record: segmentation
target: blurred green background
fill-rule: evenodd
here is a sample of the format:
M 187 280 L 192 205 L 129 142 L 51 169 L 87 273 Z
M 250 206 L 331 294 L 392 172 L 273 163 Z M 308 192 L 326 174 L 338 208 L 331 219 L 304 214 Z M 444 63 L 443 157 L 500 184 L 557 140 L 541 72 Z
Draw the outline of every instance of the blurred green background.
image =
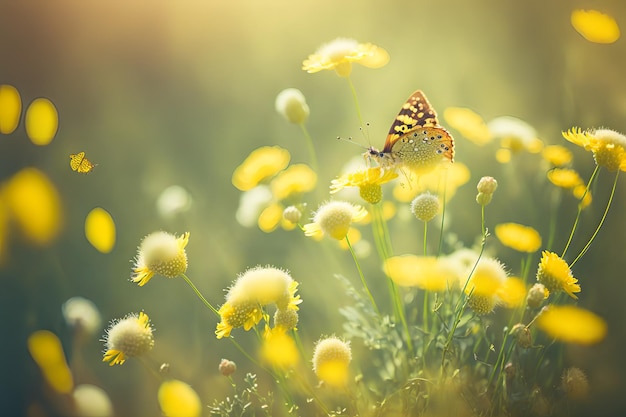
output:
M 255 147 L 278 144 L 292 152 L 292 162 L 309 162 L 301 131 L 276 114 L 273 101 L 280 90 L 292 86 L 304 92 L 312 113 L 307 125 L 314 139 L 320 164 L 318 192 L 308 197 L 312 209 L 328 196 L 324 188 L 350 158 L 362 151 L 335 138 L 339 136 L 361 138 L 348 84 L 331 72 L 308 74 L 300 70 L 302 61 L 324 43 L 342 35 L 384 47 L 392 58 L 386 68 L 371 70 L 356 65 L 352 75 L 372 144 L 381 148 L 389 125 L 404 101 L 413 90 L 422 88 L 441 115 L 448 106 L 470 107 L 487 119 L 513 114 L 533 125 L 547 144 L 565 144 L 560 132 L 571 127 L 607 127 L 626 132 L 625 39 L 610 45 L 591 44 L 574 31 L 569 20 L 573 8 L 597 8 L 626 25 L 626 7 L 622 1 L 510 2 L 488 0 L 398 1 L 152 1 L 110 2 L 90 1 L 18 2 L 2 0 L 0 4 L 0 83 L 16 86 L 25 105 L 37 97 L 48 97 L 58 107 L 59 131 L 50 146 L 38 147 L 29 142 L 22 126 L 10 135 L 0 137 L 0 180 L 4 181 L 23 167 L 34 166 L 46 173 L 61 193 L 64 213 L 63 233 L 51 247 L 36 249 L 17 239 L 9 244 L 9 258 L 0 270 L 1 332 L 0 407 L 3 415 L 23 415 L 29 404 L 42 403 L 48 416 L 56 413 L 46 402 L 40 374 L 26 350 L 26 337 L 36 329 L 49 329 L 61 337 L 69 360 L 73 360 L 70 333 L 61 316 L 61 303 L 76 294 L 95 301 L 105 321 L 144 309 L 157 328 L 154 361 L 171 363 L 172 375 L 193 385 L 206 404 L 227 394 L 229 386 L 215 371 L 222 356 L 237 361 L 242 373 L 255 370 L 227 341 L 214 339 L 215 319 L 182 281 L 156 278 L 142 289 L 129 282 L 131 261 L 143 236 L 158 229 L 180 234 L 190 230 L 188 275 L 211 302 L 218 307 L 230 282 L 248 267 L 269 264 L 289 269 L 300 285 L 302 342 L 311 345 L 321 334 L 342 333 L 338 307 L 347 300 L 332 276 L 337 272 L 355 278 L 351 257 L 328 242 L 315 242 L 296 231 L 267 233 L 242 227 L 234 220 L 240 194 L 231 184 L 231 173 Z M 625 399 L 617 395 L 624 384 L 624 342 L 626 246 L 625 191 L 623 179 L 602 232 L 574 273 L 582 283 L 581 304 L 608 319 L 609 339 L 591 348 L 568 348 L 568 356 L 589 374 L 594 394 L 590 408 L 612 414 L 625 410 Z M 112 369 L 101 362 L 102 343 L 95 338 L 84 347 L 79 381 L 99 385 L 109 393 L 118 416 L 158 415 L 157 382 L 136 360 Z M 480 232 L 479 207 L 473 203 L 476 182 L 483 174 L 496 176 L 503 171 L 490 150 L 470 145 L 457 134 L 457 160 L 470 166 L 473 178 L 453 199 L 450 228 L 469 246 Z M 546 195 L 533 192 L 532 177 L 520 163 L 500 189 L 525 187 L 524 204 L 497 198 L 489 209 L 491 222 L 513 221 L 547 227 L 547 220 L 540 208 Z M 117 244 L 111 253 L 103 256 L 87 243 L 83 231 L 85 214 L 98 205 L 110 212 L 117 226 Z M 176 184 L 187 188 L 194 199 L 191 210 L 170 220 L 159 217 L 154 204 L 164 188 Z M 594 195 L 595 203 L 584 215 L 579 236 L 589 236 L 602 213 L 612 178 L 605 173 Z M 82 151 L 98 165 L 90 175 L 80 175 L 69 170 L 68 155 Z M 586 180 L 594 167 L 591 155 L 569 145 L 575 154 L 575 165 Z M 564 209 L 558 241 L 563 243 L 575 213 L 575 202 Z M 374 255 L 363 266 L 380 274 Z M 245 343 L 253 338 L 237 329 L 233 334 Z M 398 252 L 414 250 L 409 241 Z M 420 227 L 415 226 L 415 242 L 419 242 Z

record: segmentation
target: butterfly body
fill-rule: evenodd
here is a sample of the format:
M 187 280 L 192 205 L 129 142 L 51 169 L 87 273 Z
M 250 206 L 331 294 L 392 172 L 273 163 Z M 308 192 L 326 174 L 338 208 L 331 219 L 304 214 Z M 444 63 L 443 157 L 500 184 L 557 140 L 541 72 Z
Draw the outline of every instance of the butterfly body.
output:
M 412 94 L 403 106 L 393 123 L 387 136 L 384 147 L 381 151 L 373 147 L 368 148 L 365 156 L 374 159 L 384 168 L 400 167 L 404 166 L 417 173 L 424 173 L 429 171 L 442 161 L 454 162 L 454 140 L 451 135 L 446 129 L 439 125 L 436 113 L 426 98 L 422 91 L 418 90 Z
M 80 152 L 77 154 L 72 154 L 68 157 L 70 157 L 70 166 L 73 171 L 80 173 L 90 173 L 97 164 L 94 164 L 85 157 L 85 152 Z

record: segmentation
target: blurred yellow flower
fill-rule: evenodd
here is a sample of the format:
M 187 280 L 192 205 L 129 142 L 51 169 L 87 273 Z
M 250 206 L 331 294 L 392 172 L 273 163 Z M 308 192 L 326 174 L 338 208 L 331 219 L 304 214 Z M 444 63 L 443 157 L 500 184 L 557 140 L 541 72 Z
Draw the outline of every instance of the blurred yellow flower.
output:
M 619 170 L 626 171 L 626 136 L 610 129 L 590 129 L 583 132 L 580 128 L 574 127 L 566 132 L 562 132 L 565 139 L 592 152 L 597 165 L 603 167 L 612 172 Z
M 537 326 L 551 337 L 557 340 L 569 343 L 584 345 L 596 344 L 605 338 L 607 331 L 607 324 L 603 319 L 590 311 L 575 306 L 569 305 L 558 306 L 556 305 L 549 305 L 539 316 L 537 320 Z
M 22 106 L 21 98 L 17 89 L 10 85 L 4 85 L 0 85 L 0 134 L 10 134 L 16 129 L 19 124 Z
M 493 138 L 492 134 L 484 120 L 481 116 L 469 108 L 453 107 L 449 107 L 444 110 L 444 118 L 447 124 L 461 133 L 461 135 L 475 144 L 481 146 L 491 142 Z
M 542 157 L 548 162 L 552 165 L 556 167 L 560 167 L 567 164 L 571 162 L 573 157 L 571 151 L 563 146 L 557 145 L 550 145 L 545 147 L 542 151 Z
M 104 362 L 110 362 L 109 365 L 123 364 L 128 357 L 135 357 L 143 355 L 150 351 L 154 345 L 153 330 L 148 315 L 141 311 L 139 315 L 135 314 L 129 314 L 124 319 L 112 322 L 106 331 L 104 339 L 106 350 L 103 359 Z
M 131 281 L 137 283 L 141 287 L 150 281 L 154 275 L 160 275 L 170 278 L 175 278 L 185 273 L 188 265 L 187 256 L 185 249 L 188 243 L 189 237 L 189 231 L 178 237 L 162 231 L 158 231 L 150 234 L 143 239 L 138 249 L 138 252 L 132 272 Z
M 547 172 L 547 177 L 551 183 L 553 183 L 555 186 L 567 189 L 572 189 L 580 185 L 584 184 L 582 179 L 579 175 L 578 172 L 572 169 L 564 168 L 555 168 Z
M 202 415 L 203 405 L 196 391 L 189 385 L 179 380 L 171 379 L 161 383 L 158 392 L 158 401 L 162 412 L 165 417 L 198 417 Z
M 507 279 L 507 274 L 502 263 L 495 259 L 491 258 L 481 258 L 474 270 L 465 288 L 465 293 L 469 296 L 468 305 L 476 314 L 483 315 L 491 312 L 501 301 L 499 294 Z
M 398 182 L 393 190 L 393 194 L 394 198 L 401 202 L 410 202 L 419 194 L 425 191 L 430 191 L 443 197 L 443 191 L 445 190 L 446 201 L 449 201 L 455 194 L 458 188 L 467 183 L 471 177 L 471 174 L 468 166 L 458 161 L 453 164 L 448 164 L 438 167 L 434 170 L 426 174 L 419 176 L 411 175 L 409 185 L 405 182 Z
M 562 290 L 575 299 L 579 298 L 574 294 L 581 291 L 581 287 L 577 284 L 578 280 L 574 278 L 570 269 L 566 261 L 553 252 L 543 251 L 541 260 L 538 267 L 537 276 L 537 280 L 541 283 L 551 292 Z
M 281 91 L 276 98 L 275 103 L 276 111 L 280 114 L 287 120 L 292 123 L 299 124 L 303 124 L 307 119 L 309 117 L 310 111 L 304 96 L 300 90 L 293 88 L 288 88 Z
M 27 240 L 34 244 L 43 246 L 48 244 L 57 237 L 63 226 L 61 199 L 56 187 L 44 173 L 35 168 L 24 168 L 9 179 L 5 184 L 2 190 L 2 196 L 8 210 L 9 217 L 13 219 Z
M 537 251 L 541 247 L 542 241 L 541 237 L 538 231 L 531 227 L 522 225 L 517 223 L 504 223 L 496 225 L 495 232 L 496 236 L 504 246 L 506 246 L 520 252 L 532 253 Z
M 279 203 L 271 203 L 266 207 L 262 210 L 258 218 L 257 224 L 262 231 L 268 233 L 273 231 L 280 225 L 283 218 L 283 206 Z
M 523 305 L 526 300 L 527 293 L 525 284 L 522 279 L 515 277 L 510 277 L 505 280 L 502 286 L 498 289 L 497 294 L 505 308 L 516 308 Z
M 261 182 L 275 175 L 286 167 L 290 160 L 290 154 L 287 150 L 277 146 L 265 146 L 252 151 L 250 154 L 234 171 L 232 177 L 232 182 L 235 187 L 242 191 L 249 191 Z
M 37 98 L 31 102 L 26 111 L 25 117 L 24 121 L 27 135 L 33 144 L 41 146 L 47 145 L 52 141 L 58 130 L 58 113 L 53 103 L 49 100 L 45 98 Z
M 595 43 L 608 44 L 616 42 L 620 36 L 620 30 L 618 25 L 613 17 L 595 10 L 590 10 L 574 9 L 571 14 L 571 23 L 575 30 L 588 41 Z
M 385 260 L 383 265 L 383 269 L 386 275 L 399 286 L 416 287 L 429 291 L 442 291 L 448 288 L 449 282 L 452 274 L 442 266 L 438 258 L 428 256 L 402 255 L 391 257 Z
M 310 73 L 315 73 L 324 70 L 335 70 L 338 75 L 342 77 L 346 77 L 350 75 L 352 68 L 352 63 L 357 63 L 369 68 L 380 68 L 387 64 L 389 60 L 389 55 L 386 50 L 370 43 L 360 44 L 356 40 L 344 38 L 338 38 L 328 43 L 323 45 L 313 54 L 303 61 L 302 69 Z
M 70 394 L 74 386 L 73 377 L 66 360 L 60 340 L 54 333 L 46 330 L 39 330 L 32 333 L 28 338 L 28 349 L 33 359 L 40 369 L 44 378 L 48 383 L 52 389 L 59 393 L 66 394 Z
M 270 187 L 275 199 L 281 201 L 310 191 L 315 188 L 317 180 L 317 175 L 307 164 L 294 164 L 278 174 L 270 183 Z
M 346 187 L 359 187 L 360 196 L 363 200 L 373 204 L 378 203 L 382 198 L 382 192 L 381 185 L 390 181 L 398 177 L 397 172 L 377 166 L 372 168 L 362 169 L 345 174 L 338 178 L 331 181 L 330 192 L 332 194 L 336 193 Z
M 102 208 L 96 207 L 90 211 L 85 220 L 85 234 L 87 239 L 92 246 L 101 253 L 110 253 L 115 244 L 116 232 L 115 224 L 110 214 Z
M 342 387 L 346 385 L 348 377 L 348 367 L 352 359 L 350 343 L 333 336 L 318 340 L 317 344 L 316 342 L 312 361 L 313 365 L 313 370 L 318 378 L 325 383 L 333 387 Z
M 573 188 L 572 192 L 575 198 L 582 200 L 580 204 L 581 204 L 582 209 L 590 205 L 592 201 L 592 195 L 590 190 L 587 190 L 587 188 L 583 183 Z
M 341 240 L 346 237 L 352 223 L 360 221 L 367 215 L 367 211 L 363 207 L 346 202 L 340 201 L 332 201 L 321 205 L 314 215 L 313 222 L 303 226 L 304 231 L 306 236 L 315 236 L 321 233 L 326 234 L 337 240 Z
M 295 341 L 285 331 L 280 328 L 271 329 L 267 328 L 264 334 L 260 350 L 260 355 L 263 361 L 279 368 L 286 369 L 293 368 L 299 361 L 299 353 Z

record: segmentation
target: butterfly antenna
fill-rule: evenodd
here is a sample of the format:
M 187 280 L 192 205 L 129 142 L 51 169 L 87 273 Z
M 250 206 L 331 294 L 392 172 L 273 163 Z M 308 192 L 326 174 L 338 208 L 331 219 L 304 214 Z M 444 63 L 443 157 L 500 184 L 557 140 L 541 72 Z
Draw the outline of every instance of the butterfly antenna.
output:
M 365 123 L 365 128 L 361 127 L 359 127 L 359 129 L 365 141 L 369 146 L 368 147 L 372 146 L 371 145 L 370 134 L 369 127 L 370 129 L 370 123 L 368 122 Z
M 357 146 L 363 149 L 368 149 L 368 147 L 356 142 L 354 142 L 352 137 L 345 138 L 338 136 L 337 135 L 337 140 L 344 141 Z

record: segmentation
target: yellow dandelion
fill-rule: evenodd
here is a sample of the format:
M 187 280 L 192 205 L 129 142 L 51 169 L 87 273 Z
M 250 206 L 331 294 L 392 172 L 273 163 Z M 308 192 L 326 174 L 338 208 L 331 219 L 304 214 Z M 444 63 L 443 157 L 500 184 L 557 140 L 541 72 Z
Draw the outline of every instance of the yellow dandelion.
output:
M 449 126 L 459 131 L 461 135 L 475 144 L 481 146 L 491 142 L 493 138 L 492 134 L 484 120 L 481 116 L 469 108 L 453 107 L 449 107 L 444 110 L 444 118 Z
M 577 307 L 569 305 L 560 306 L 552 305 L 544 309 L 537 319 L 537 326 L 552 338 L 563 342 L 584 345 L 588 345 L 597 343 L 603 340 L 607 332 L 607 324 L 603 319 L 590 311 Z
M 405 255 L 395 256 L 386 259 L 383 265 L 383 269 L 386 275 L 399 286 L 416 287 L 429 291 L 442 291 L 447 288 L 452 277 L 452 273 L 442 265 L 438 258 L 425 256 Z
M 618 170 L 626 171 L 626 136 L 610 129 L 590 129 L 583 132 L 580 128 L 574 127 L 566 132 L 562 132 L 564 138 L 592 153 L 597 166 L 604 167 L 612 173 Z
M 555 253 L 543 250 L 541 259 L 538 267 L 537 276 L 537 281 L 541 283 L 551 292 L 560 290 L 565 292 L 574 299 L 579 298 L 574 294 L 581 291 L 581 287 L 577 284 L 578 280 L 574 278 L 570 269 L 566 261 L 565 261 Z
M 276 200 L 281 201 L 310 191 L 314 189 L 317 181 L 317 175 L 307 164 L 294 164 L 278 174 L 270 183 L 270 187 L 273 195 Z
M 250 153 L 248 157 L 234 171 L 232 177 L 232 182 L 235 187 L 242 191 L 247 191 L 252 189 L 265 180 L 272 177 L 285 168 L 288 164 L 290 160 L 290 154 L 287 150 L 277 146 L 266 146 L 257 149 Z
M 550 145 L 545 147 L 542 151 L 542 158 L 552 165 L 556 167 L 560 167 L 570 163 L 573 159 L 572 152 L 568 149 L 562 146 L 558 145 Z
M 351 361 L 352 357 L 350 344 L 336 337 L 332 336 L 320 340 L 316 343 L 312 360 L 313 364 L 313 370 L 318 378 L 325 383 L 333 387 L 342 387 L 346 385 L 348 377 L 348 367 Z
M 360 221 L 367 215 L 367 211 L 363 207 L 340 201 L 332 201 L 324 204 L 318 209 L 314 215 L 313 222 L 303 226 L 306 236 L 314 236 L 321 233 L 326 234 L 337 240 L 341 240 L 346 237 L 352 223 Z
M 378 203 L 382 198 L 382 192 L 381 185 L 390 181 L 398 177 L 397 172 L 377 166 L 372 168 L 362 169 L 345 174 L 338 178 L 331 181 L 330 193 L 334 194 L 347 187 L 359 187 L 360 196 L 363 200 L 373 204 Z
M 110 362 L 109 365 L 123 364 L 128 357 L 135 357 L 143 355 L 150 351 L 153 347 L 154 343 L 153 332 L 148 315 L 141 311 L 139 314 L 130 314 L 123 319 L 114 321 L 110 325 L 106 332 L 104 339 L 106 350 L 103 359 L 104 362 Z
M 313 54 L 303 61 L 302 69 L 310 73 L 315 73 L 324 70 L 334 70 L 340 77 L 346 77 L 350 75 L 352 68 L 352 63 L 357 63 L 369 68 L 380 68 L 387 64 L 389 60 L 389 55 L 386 50 L 370 43 L 360 44 L 356 40 L 344 38 L 338 38 L 328 43 L 323 45 Z
M 131 281 L 137 283 L 141 287 L 150 281 L 154 275 L 160 275 L 170 278 L 175 278 L 186 272 L 187 266 L 187 256 L 185 251 L 189 238 L 189 232 L 185 233 L 177 238 L 173 235 L 165 232 L 159 231 L 146 236 L 142 241 L 138 249 L 138 253 L 133 270 Z
M 620 30 L 618 25 L 613 17 L 595 10 L 588 10 L 574 9 L 571 14 L 571 24 L 577 32 L 587 40 L 594 43 L 607 44 L 616 42 L 620 36 Z
M 542 241 L 541 237 L 538 231 L 531 227 L 515 223 L 503 223 L 495 226 L 495 232 L 496 236 L 504 246 L 506 246 L 520 252 L 532 253 L 537 251 L 541 247 Z
M 562 168 L 556 168 L 548 171 L 547 176 L 548 180 L 553 184 L 558 187 L 566 189 L 572 189 L 583 184 L 583 181 L 578 172 L 572 169 Z

